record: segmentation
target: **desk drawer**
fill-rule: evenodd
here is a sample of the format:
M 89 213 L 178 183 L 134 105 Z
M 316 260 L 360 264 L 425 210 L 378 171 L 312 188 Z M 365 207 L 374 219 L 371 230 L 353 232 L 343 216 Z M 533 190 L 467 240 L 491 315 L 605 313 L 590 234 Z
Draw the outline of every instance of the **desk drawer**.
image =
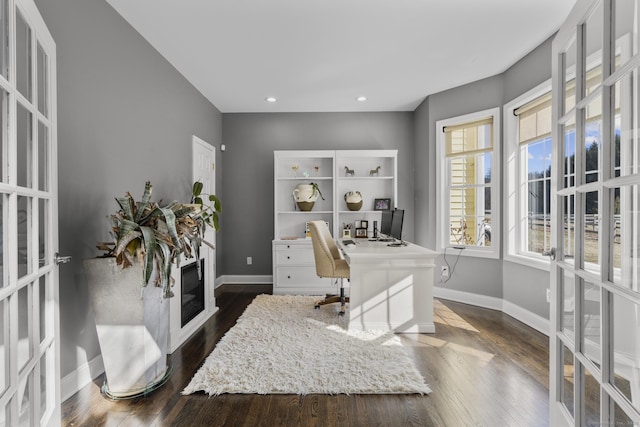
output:
M 330 285 L 330 279 L 320 278 L 316 275 L 315 266 L 311 267 L 278 267 L 276 270 L 276 282 L 278 287 L 309 287 L 326 286 Z
M 276 250 L 276 265 L 315 265 L 313 250 L 310 248 L 293 247 L 289 249 L 280 249 Z

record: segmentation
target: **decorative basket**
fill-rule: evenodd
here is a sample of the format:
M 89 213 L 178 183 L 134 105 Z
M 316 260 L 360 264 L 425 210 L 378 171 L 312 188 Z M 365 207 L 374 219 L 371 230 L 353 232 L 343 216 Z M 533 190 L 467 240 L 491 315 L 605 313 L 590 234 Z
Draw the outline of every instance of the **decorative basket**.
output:
M 358 202 L 352 203 L 348 202 L 346 203 L 349 210 L 354 211 L 359 211 L 361 208 L 363 204 L 362 200 L 361 200 Z
M 300 211 L 311 211 L 315 203 L 314 201 L 309 202 L 301 201 L 297 201 L 296 203 Z

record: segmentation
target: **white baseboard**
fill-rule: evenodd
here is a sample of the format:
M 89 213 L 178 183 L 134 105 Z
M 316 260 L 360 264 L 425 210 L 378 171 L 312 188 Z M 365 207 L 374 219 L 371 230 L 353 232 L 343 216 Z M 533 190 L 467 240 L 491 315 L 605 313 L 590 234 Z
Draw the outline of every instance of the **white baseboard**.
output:
M 468 304 L 500 311 L 512 317 L 530 327 L 548 336 L 549 334 L 549 320 L 527 310 L 517 305 L 499 298 L 486 296 L 438 287 L 434 287 L 434 297 Z
M 508 301 L 503 301 L 503 312 L 542 333 L 547 336 L 549 336 L 549 332 L 550 324 L 549 320 L 542 317 Z
M 80 366 L 75 370 L 65 376 L 61 381 L 61 399 L 63 403 L 65 401 L 104 372 L 104 367 L 102 357 L 103 356 L 100 355 Z
M 472 305 L 495 310 L 502 311 L 503 303 L 502 299 L 498 298 L 475 294 L 467 292 L 438 287 L 434 287 L 434 297 L 460 302 Z
M 223 284 L 273 284 L 273 275 L 223 275 L 216 278 L 215 283 L 215 289 Z

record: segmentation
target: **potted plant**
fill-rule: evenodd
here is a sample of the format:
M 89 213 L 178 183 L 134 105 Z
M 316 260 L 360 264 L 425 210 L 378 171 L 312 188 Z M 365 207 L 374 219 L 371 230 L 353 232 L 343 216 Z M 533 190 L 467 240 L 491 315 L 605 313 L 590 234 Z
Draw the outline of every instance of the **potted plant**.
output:
M 204 204 L 202 198 L 202 183 L 196 182 L 193 186 L 191 203 L 173 202 L 163 207 L 151 200 L 152 184 L 147 182 L 141 199 L 137 202 L 130 193 L 116 200 L 120 209 L 110 216 L 112 242 L 100 242 L 97 247 L 105 252 L 104 256 L 84 261 L 85 269 L 107 379 L 102 391 L 111 398 L 131 397 L 146 393 L 160 386 L 168 377 L 170 371 L 166 362 L 166 354 L 169 325 L 169 304 L 165 299 L 173 296 L 171 273 L 173 264 L 179 265 L 181 256 L 199 258 L 200 246 L 208 243 L 203 238 L 206 227 L 211 226 L 218 230 L 218 213 L 221 209 L 220 201 L 215 195 L 209 195 L 209 200 L 214 206 Z

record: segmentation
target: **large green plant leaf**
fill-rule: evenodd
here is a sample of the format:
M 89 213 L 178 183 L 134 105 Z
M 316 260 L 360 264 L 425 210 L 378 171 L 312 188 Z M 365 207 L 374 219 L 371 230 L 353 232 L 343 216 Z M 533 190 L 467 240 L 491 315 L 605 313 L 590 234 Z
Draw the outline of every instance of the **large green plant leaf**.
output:
M 116 200 L 120 207 L 124 215 L 127 220 L 133 221 L 135 220 L 131 201 L 132 201 L 132 197 L 128 194 L 124 197 L 116 198 Z
M 160 285 L 163 290 L 163 295 L 165 298 L 169 298 L 173 296 L 171 289 L 171 272 L 172 252 L 169 246 L 166 243 L 158 241 L 158 246 L 162 254 L 162 261 L 164 262 L 158 264 L 160 269 L 159 273 L 160 277 Z
M 143 235 L 144 245 L 144 251 L 143 282 L 143 286 L 146 286 L 150 280 L 153 269 L 153 264 L 157 251 L 157 240 L 155 236 L 154 231 L 151 227 L 141 226 L 140 229 Z
M 149 180 L 145 184 L 145 189 L 135 217 L 135 222 L 139 222 L 142 216 L 149 205 L 152 191 L 152 186 Z

